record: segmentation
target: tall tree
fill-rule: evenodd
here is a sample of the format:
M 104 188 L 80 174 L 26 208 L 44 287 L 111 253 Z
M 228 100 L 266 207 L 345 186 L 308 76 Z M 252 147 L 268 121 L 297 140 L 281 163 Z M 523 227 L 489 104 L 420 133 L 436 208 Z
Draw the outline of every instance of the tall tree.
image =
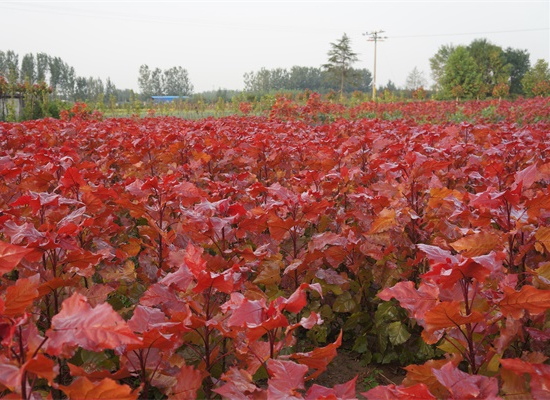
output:
M 108 105 L 111 100 L 112 99 L 116 99 L 113 101 L 116 101 L 117 91 L 117 89 L 115 85 L 108 76 L 105 85 L 105 95 L 104 102 Z
M 288 83 L 288 89 L 304 90 L 308 89 L 314 91 L 323 91 L 324 87 L 324 82 L 322 70 L 320 68 L 308 67 L 297 66 L 293 66 L 289 72 Z
M 6 63 L 6 54 L 3 52 L 5 51 L 0 50 L 0 76 L 4 77 L 7 76 L 7 75 L 6 70 L 7 72 Z
M 21 64 L 21 79 L 26 82 L 33 84 L 36 82 L 36 78 L 35 59 L 32 53 L 27 53 L 23 58 Z
M 5 74 L 7 79 L 9 83 L 14 84 L 18 82 L 19 76 L 19 58 L 18 54 L 11 50 L 8 50 L 5 54 Z
M 405 89 L 412 91 L 422 87 L 423 88 L 426 86 L 427 82 L 423 72 L 421 71 L 415 66 L 412 71 L 408 74 L 405 85 Z
M 535 64 L 525 75 L 522 80 L 522 83 L 525 93 L 530 96 L 547 95 L 547 93 L 550 88 L 550 70 L 549 63 L 543 59 L 539 59 Z
M 75 81 L 75 85 L 74 100 L 77 101 L 85 101 L 87 100 L 89 96 L 88 85 L 88 81 L 86 78 L 82 77 L 77 77 Z
M 353 75 L 356 79 L 348 86 L 349 91 L 353 91 L 372 92 L 372 87 L 373 80 L 372 73 L 368 69 L 365 68 L 361 69 L 353 69 Z
M 473 98 L 479 94 L 479 90 L 482 83 L 481 74 L 479 73 L 477 65 L 474 59 L 469 53 L 465 46 L 458 46 L 449 57 L 446 64 L 442 82 L 444 93 L 449 97 L 460 97 Z
M 61 81 L 63 72 L 63 62 L 61 58 L 57 57 L 49 57 L 49 63 L 48 68 L 50 72 L 50 81 L 49 83 L 53 90 L 56 95 L 58 94 L 58 87 Z
M 509 46 L 505 51 L 506 62 L 510 65 L 510 94 L 520 95 L 524 93 L 521 81 L 530 68 L 530 56 L 527 50 L 514 49 Z
M 63 99 L 67 100 L 72 99 L 74 95 L 76 74 L 75 73 L 74 67 L 69 66 L 67 63 L 63 62 L 60 65 L 61 71 L 58 86 L 59 91 Z
M 476 39 L 467 46 L 467 50 L 476 63 L 479 75 L 482 83 L 480 95 L 489 95 L 497 84 L 509 82 L 511 66 L 507 62 L 505 54 L 502 48 L 489 42 L 487 39 Z
M 46 82 L 46 75 L 48 71 L 49 60 L 49 56 L 45 53 L 38 53 L 36 56 L 36 78 L 37 82 Z
M 165 95 L 164 90 L 163 73 L 161 69 L 160 68 L 156 68 L 152 71 L 150 80 L 151 84 L 151 91 L 153 95 Z
M 255 72 L 251 72 L 244 75 L 245 85 L 245 90 L 251 92 L 264 93 L 268 92 L 273 89 L 271 83 L 271 70 L 262 67 L 259 71 Z
M 147 64 L 142 64 L 139 69 L 138 84 L 143 98 L 148 100 L 153 93 L 151 82 L 151 72 Z
M 435 91 L 443 91 L 443 81 L 445 74 L 445 69 L 448 60 L 451 54 L 455 51 L 456 47 L 451 44 L 447 44 L 449 45 L 444 45 L 439 48 L 437 53 L 433 57 L 429 59 L 431 70 L 432 79 L 434 80 L 435 84 Z
M 340 88 L 339 90 L 342 97 L 344 89 L 347 82 L 351 79 L 356 78 L 352 65 L 358 60 L 357 53 L 353 52 L 351 46 L 351 42 L 348 36 L 344 33 L 341 39 L 334 43 L 331 43 L 331 48 L 328 53 L 328 63 L 324 64 L 323 68 L 330 73 L 333 78 L 339 82 Z
M 163 93 L 166 95 L 181 96 L 188 95 L 192 94 L 193 86 L 190 81 L 187 70 L 182 68 L 181 66 L 176 66 L 178 67 L 173 67 L 164 71 L 163 86 Z

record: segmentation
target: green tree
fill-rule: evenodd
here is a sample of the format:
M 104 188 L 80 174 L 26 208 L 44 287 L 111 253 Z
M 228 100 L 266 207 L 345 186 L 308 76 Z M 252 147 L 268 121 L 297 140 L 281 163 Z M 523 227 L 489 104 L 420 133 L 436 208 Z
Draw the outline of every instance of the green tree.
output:
M 509 81 L 511 67 L 507 62 L 505 53 L 502 48 L 489 42 L 487 39 L 476 39 L 469 44 L 466 48 L 468 52 L 475 62 L 481 81 L 478 91 L 478 96 L 484 97 L 491 94 L 494 87 L 500 83 L 505 83 Z
M 190 81 L 187 70 L 182 68 L 181 66 L 176 66 L 178 67 L 173 67 L 164 71 L 163 81 L 163 94 L 168 95 L 178 96 L 191 95 L 193 91 L 193 86 Z
M 443 82 L 445 74 L 445 69 L 449 58 L 451 54 L 455 51 L 456 47 L 451 44 L 447 44 L 449 45 L 444 45 L 439 48 L 437 53 L 433 57 L 429 59 L 431 70 L 431 76 L 435 83 L 434 88 L 438 92 L 443 90 Z
M 82 102 L 86 101 L 89 97 L 88 88 L 88 82 L 86 78 L 82 77 L 77 77 L 75 81 L 75 88 L 74 97 L 75 101 L 79 101 Z
M 328 63 L 324 64 L 323 67 L 331 76 L 335 80 L 339 82 L 339 89 L 340 95 L 342 97 L 346 83 L 350 80 L 356 79 L 357 77 L 353 70 L 352 65 L 358 60 L 357 53 L 353 52 L 351 48 L 351 42 L 348 36 L 344 33 L 341 39 L 334 43 L 331 43 L 331 48 L 328 53 Z
M 49 83 L 52 88 L 55 95 L 58 95 L 58 86 L 62 80 L 63 68 L 63 62 L 61 58 L 57 57 L 50 57 L 49 59 L 48 68 L 50 72 Z
M 58 88 L 63 99 L 68 100 L 74 98 L 75 84 L 76 76 L 74 67 L 69 66 L 66 62 L 61 62 L 61 72 L 58 84 Z
M 245 87 L 245 91 L 257 93 L 266 93 L 272 90 L 271 81 L 271 71 L 265 68 L 261 68 L 258 72 L 251 72 L 244 75 Z
M 510 94 L 520 95 L 524 93 L 522 83 L 521 83 L 523 78 L 530 68 L 530 56 L 528 50 L 521 50 L 508 47 L 504 52 L 507 64 L 510 64 Z
M 408 74 L 405 85 L 405 89 L 408 90 L 413 91 L 419 88 L 424 88 L 427 84 L 427 82 L 423 72 L 421 71 L 415 66 L 412 71 Z
M 116 89 L 116 87 L 109 77 L 108 77 L 105 84 L 105 93 L 104 100 L 106 105 L 111 105 L 111 104 L 116 102 L 117 87 Z
M 14 84 L 18 82 L 19 76 L 19 56 L 14 51 L 8 50 L 5 54 L 5 59 L 4 74 L 10 84 Z
M 550 86 L 550 70 L 548 62 L 540 58 L 535 64 L 525 75 L 522 80 L 523 89 L 526 94 L 530 96 L 545 95 L 547 91 L 543 88 Z
M 289 72 L 288 83 L 288 88 L 296 90 L 304 90 L 308 89 L 314 91 L 321 92 L 325 90 L 325 81 L 323 78 L 323 72 L 320 68 L 297 66 L 293 66 Z
M 443 89 L 445 96 L 449 97 L 466 98 L 475 98 L 479 93 L 479 89 L 483 82 L 476 63 L 474 59 L 464 46 L 458 46 L 449 57 L 446 64 L 442 81 Z M 460 87 L 460 91 L 456 90 Z
M 23 58 L 21 64 L 21 79 L 25 82 L 33 84 L 36 82 L 36 76 L 35 61 L 34 57 L 32 53 L 27 53 Z
M 149 67 L 145 63 L 139 67 L 138 85 L 140 89 L 141 93 L 143 99 L 147 99 L 154 94 L 153 93 L 151 78 L 151 72 Z
M 161 69 L 157 67 L 151 72 L 151 76 L 150 80 L 151 84 L 151 89 L 152 95 L 165 95 L 164 90 L 163 73 Z
M 346 91 L 352 92 L 354 91 L 369 92 L 369 94 L 372 90 L 372 76 L 371 72 L 367 69 L 363 68 L 364 69 L 354 69 L 352 73 L 355 79 L 350 81 Z
M 36 56 L 36 78 L 37 82 L 46 82 L 46 75 L 48 71 L 49 60 L 49 56 L 45 53 L 38 53 Z

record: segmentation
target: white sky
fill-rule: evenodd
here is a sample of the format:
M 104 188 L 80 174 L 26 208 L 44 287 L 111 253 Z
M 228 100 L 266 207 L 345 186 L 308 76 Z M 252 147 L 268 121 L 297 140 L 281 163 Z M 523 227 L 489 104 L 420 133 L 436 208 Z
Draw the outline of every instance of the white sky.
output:
M 58 56 L 74 68 L 78 76 L 110 77 L 118 88 L 138 89 L 137 81 L 139 66 L 146 63 L 151 69 L 179 66 L 187 69 L 196 92 L 221 88 L 243 89 L 243 73 L 263 68 L 289 68 L 294 65 L 318 67 L 326 61 L 330 43 L 338 40 L 345 32 L 351 38 L 353 50 L 358 53 L 360 60 L 354 67 L 373 69 L 374 46 L 362 33 L 383 29 L 388 40 L 378 43 L 377 85 L 385 84 L 390 79 L 399 86 L 404 85 L 407 75 L 415 66 L 430 78 L 429 60 L 443 44 L 467 45 L 475 38 L 486 38 L 496 45 L 529 50 L 532 65 L 540 58 L 550 60 L 550 1 L 358 1 L 352 2 L 292 1 L 201 1 L 146 2 L 128 1 L 0 1 L 0 51 L 14 50 L 22 58 L 25 53 L 44 52 L 52 56 Z

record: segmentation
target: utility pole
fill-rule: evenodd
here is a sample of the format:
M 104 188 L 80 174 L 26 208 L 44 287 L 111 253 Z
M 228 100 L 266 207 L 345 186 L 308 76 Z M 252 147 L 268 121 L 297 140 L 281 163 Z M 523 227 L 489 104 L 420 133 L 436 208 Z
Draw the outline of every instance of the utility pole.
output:
M 363 34 L 368 37 L 368 41 L 373 41 L 374 43 L 374 66 L 373 75 L 372 96 L 374 102 L 376 98 L 376 79 L 377 47 L 377 43 L 378 41 L 382 41 L 388 37 L 379 35 L 385 31 L 379 30 L 378 31 L 374 31 L 365 33 Z

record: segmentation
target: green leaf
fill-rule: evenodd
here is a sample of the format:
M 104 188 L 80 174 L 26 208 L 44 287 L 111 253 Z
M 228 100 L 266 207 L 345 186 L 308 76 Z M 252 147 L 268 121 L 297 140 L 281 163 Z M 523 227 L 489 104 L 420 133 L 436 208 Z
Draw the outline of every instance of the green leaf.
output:
M 326 304 L 322 306 L 319 311 L 321 316 L 324 320 L 330 320 L 333 318 L 334 314 L 332 308 L 328 305 Z
M 382 323 L 386 321 L 394 321 L 399 318 L 399 311 L 393 302 L 389 301 L 385 302 L 379 304 L 377 309 L 375 313 L 375 323 L 377 327 Z
M 435 349 L 433 346 L 426 344 L 423 339 L 419 337 L 416 341 L 417 346 L 418 350 L 416 354 L 416 359 L 422 361 L 431 359 L 436 357 L 436 354 Z
M 379 347 L 378 350 L 383 354 L 385 353 L 387 349 L 388 341 L 386 332 L 379 332 L 378 335 L 378 343 Z
M 355 309 L 356 305 L 357 305 L 355 301 L 352 297 L 350 292 L 344 292 L 343 294 L 338 296 L 335 301 L 332 308 L 334 312 L 351 312 Z
M 404 324 L 399 321 L 388 324 L 388 336 L 390 341 L 393 345 L 397 345 L 401 344 L 405 342 L 409 339 L 411 335 L 406 328 Z
M 341 286 L 334 284 L 329 284 L 323 283 L 321 284 L 323 291 L 323 293 L 328 293 L 329 291 L 335 294 L 336 295 L 341 295 L 343 292 Z
M 315 325 L 312 329 L 308 330 L 306 334 L 306 337 L 314 343 L 319 344 L 328 342 L 327 341 L 328 331 L 326 326 L 320 325 Z
M 369 313 L 364 311 L 359 311 L 361 312 L 356 312 L 352 314 L 348 319 L 347 317 L 343 327 L 344 331 L 351 330 L 359 326 L 362 331 L 369 331 L 372 326 L 372 320 L 370 317 Z
M 357 337 L 354 343 L 352 350 L 356 352 L 361 354 L 367 352 L 368 350 L 368 340 L 366 335 L 362 335 Z

